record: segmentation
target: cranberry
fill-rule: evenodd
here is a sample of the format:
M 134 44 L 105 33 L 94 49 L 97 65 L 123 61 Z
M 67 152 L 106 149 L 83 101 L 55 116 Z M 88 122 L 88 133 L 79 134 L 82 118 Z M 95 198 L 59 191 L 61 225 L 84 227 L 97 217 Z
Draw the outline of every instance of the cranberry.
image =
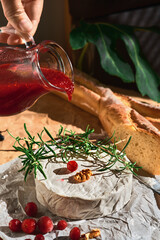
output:
M 34 239 L 35 240 L 44 240 L 45 239 L 43 235 L 41 234 L 37 234 Z
M 75 228 L 71 229 L 70 234 L 71 235 L 69 235 L 71 240 L 79 240 L 80 236 L 80 229 L 77 227 L 73 227 Z
M 17 219 L 12 219 L 9 223 L 9 228 L 10 228 L 12 232 L 20 232 L 21 230 L 21 221 Z
M 52 231 L 53 229 L 53 223 L 51 219 L 47 216 L 43 216 L 38 220 L 37 224 L 40 231 L 40 232 L 44 234 Z
M 26 234 L 30 234 L 34 232 L 36 228 L 36 221 L 33 219 L 26 219 L 24 220 L 23 221 L 21 227 L 23 232 L 28 233 Z
M 4 240 L 1 238 L 0 236 L 0 240 Z
M 60 230 L 64 230 L 67 226 L 67 222 L 64 220 L 60 220 L 57 225 L 57 229 Z
M 67 164 L 67 169 L 71 172 L 73 172 L 77 170 L 78 166 L 77 162 L 73 160 L 71 162 L 70 160 Z
M 33 202 L 28 202 L 26 206 L 25 207 L 25 211 L 27 215 L 31 217 L 35 217 L 37 214 L 38 209 L 36 204 Z

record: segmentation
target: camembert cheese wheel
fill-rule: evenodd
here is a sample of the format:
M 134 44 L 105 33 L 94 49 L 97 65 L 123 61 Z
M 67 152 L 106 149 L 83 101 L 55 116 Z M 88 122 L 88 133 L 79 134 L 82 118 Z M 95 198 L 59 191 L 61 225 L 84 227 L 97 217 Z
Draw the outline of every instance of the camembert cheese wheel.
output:
M 71 160 L 75 160 L 78 164 L 78 169 L 72 173 L 67 170 L 67 164 L 63 162 L 59 153 L 57 158 L 46 162 L 46 160 L 42 162 L 43 167 L 47 177 L 45 180 L 39 172 L 36 179 L 35 178 L 37 200 L 44 206 L 54 214 L 63 217 L 73 219 L 88 219 L 101 217 L 112 213 L 120 210 L 130 200 L 132 188 L 132 174 L 126 170 L 119 173 L 116 171 L 117 167 L 117 163 L 112 170 L 108 170 L 103 172 L 97 170 L 104 167 L 108 160 L 110 156 L 106 156 L 99 159 L 92 158 L 91 156 L 72 156 Z M 93 174 L 88 180 L 84 182 L 76 183 L 73 180 L 73 176 L 77 173 L 84 169 L 90 169 Z

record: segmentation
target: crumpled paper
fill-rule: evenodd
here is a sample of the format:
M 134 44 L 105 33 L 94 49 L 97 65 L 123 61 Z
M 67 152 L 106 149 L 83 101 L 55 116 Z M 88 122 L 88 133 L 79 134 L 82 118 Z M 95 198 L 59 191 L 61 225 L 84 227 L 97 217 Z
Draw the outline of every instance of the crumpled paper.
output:
M 155 199 L 153 191 L 149 189 L 145 186 L 139 183 L 137 179 L 133 179 L 133 188 L 130 201 L 119 211 L 109 216 L 88 220 L 72 221 L 67 218 L 68 226 L 65 230 L 61 231 L 52 232 L 45 235 L 46 240 L 56 239 L 63 240 L 69 240 L 69 233 L 71 229 L 76 226 L 81 229 L 81 233 L 85 233 L 94 228 L 99 228 L 101 232 L 101 236 L 96 239 L 109 240 L 156 240 L 160 239 L 160 212 Z M 50 216 L 55 224 L 62 218 L 53 215 L 49 212 L 37 202 L 35 192 L 35 183 L 32 175 L 30 175 L 26 183 L 24 181 L 24 177 L 23 173 L 18 171 L 21 167 L 21 161 L 17 158 L 8 163 L 0 166 L 0 236 L 5 240 L 24 240 L 27 238 L 34 239 L 35 235 L 29 235 L 27 236 L 23 233 L 13 233 L 9 230 L 8 225 L 9 221 L 13 218 L 17 218 L 23 220 L 26 216 L 24 210 L 24 205 L 29 201 L 34 201 L 37 203 L 39 210 L 39 217 L 42 215 L 46 215 Z

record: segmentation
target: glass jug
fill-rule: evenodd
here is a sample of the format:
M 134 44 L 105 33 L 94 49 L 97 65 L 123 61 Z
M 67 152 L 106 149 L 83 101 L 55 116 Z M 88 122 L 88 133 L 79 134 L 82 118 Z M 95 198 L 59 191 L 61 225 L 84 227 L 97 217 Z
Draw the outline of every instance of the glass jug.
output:
M 62 91 L 67 93 L 70 100 L 74 88 L 73 79 L 73 72 L 72 65 L 66 53 L 57 43 L 50 41 L 44 41 L 36 46 L 32 40 L 32 45 L 30 46 L 26 43 L 26 48 L 11 46 L 4 46 L 0 47 L 0 116 L 7 116 L 16 114 L 26 110 L 41 96 L 45 94 L 50 91 Z

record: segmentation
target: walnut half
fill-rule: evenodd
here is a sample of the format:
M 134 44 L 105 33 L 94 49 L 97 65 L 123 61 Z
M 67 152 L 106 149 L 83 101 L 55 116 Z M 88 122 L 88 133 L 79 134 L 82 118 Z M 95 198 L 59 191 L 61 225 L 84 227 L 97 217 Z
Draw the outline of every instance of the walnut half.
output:
M 77 175 L 73 176 L 73 178 L 75 182 L 80 182 L 78 183 L 83 182 L 84 182 L 90 179 L 90 178 L 93 174 L 91 170 L 89 169 L 85 169 L 81 171 L 75 174 Z
M 98 229 L 94 229 L 92 230 L 91 231 L 91 232 L 81 235 L 80 240 L 87 240 L 100 236 L 100 230 Z

